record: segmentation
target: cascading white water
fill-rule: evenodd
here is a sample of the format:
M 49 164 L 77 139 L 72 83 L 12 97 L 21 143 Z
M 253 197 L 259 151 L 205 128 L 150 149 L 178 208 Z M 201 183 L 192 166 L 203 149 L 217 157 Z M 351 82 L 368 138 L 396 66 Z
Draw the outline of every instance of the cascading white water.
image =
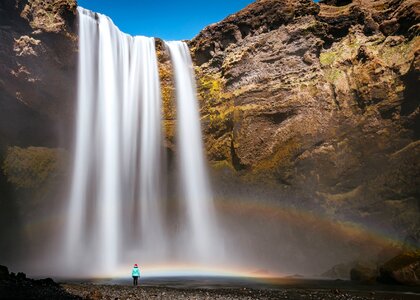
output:
M 184 42 L 167 42 L 173 62 L 177 94 L 180 169 L 185 213 L 185 222 L 175 222 L 182 226 L 175 237 L 168 234 L 170 225 L 165 222 L 162 167 L 163 147 L 161 97 L 157 58 L 154 39 L 140 36 L 132 37 L 120 32 L 108 17 L 79 8 L 79 58 L 78 103 L 73 173 L 69 203 L 66 238 L 66 255 L 69 271 L 79 275 L 90 269 L 102 274 L 108 274 L 115 270 L 119 264 L 128 262 L 165 263 L 176 257 L 179 261 L 196 262 L 209 262 L 210 252 L 214 253 L 215 220 L 214 211 L 204 158 L 194 77 L 189 50 Z
M 158 249 L 165 249 L 162 212 L 160 208 L 160 189 L 162 144 L 161 123 L 161 102 L 159 78 L 154 39 L 145 37 L 131 37 L 120 32 L 108 17 L 79 8 L 79 83 L 76 139 L 74 163 L 67 228 L 67 240 L 66 247 L 69 264 L 77 269 L 90 262 L 100 266 L 102 271 L 108 272 L 113 270 L 120 261 L 121 251 L 126 249 L 128 244 L 139 250 L 137 256 L 163 253 Z
M 165 237 L 162 226 L 163 220 L 161 219 L 160 194 L 161 177 L 162 145 L 161 112 L 161 100 L 159 78 L 154 40 L 149 38 L 140 37 L 136 37 L 135 41 L 141 49 L 140 56 L 142 59 L 141 85 L 141 98 L 147 101 L 142 101 L 141 135 L 140 168 L 140 196 L 141 202 L 139 219 L 140 218 L 142 243 L 144 243 L 143 252 L 148 252 L 156 254 L 165 252 Z M 141 41 L 147 39 L 147 44 Z
M 198 256 L 200 260 L 205 262 L 220 244 L 215 241 L 216 231 L 215 216 L 212 196 L 209 184 L 205 161 L 200 123 L 198 102 L 196 96 L 196 87 L 193 66 L 188 46 L 184 42 L 176 41 L 166 42 L 166 44 L 171 56 L 175 76 L 176 96 L 177 100 L 178 132 L 179 151 L 181 174 L 181 182 L 186 201 L 187 219 L 187 237 L 191 245 L 191 249 L 192 255 Z
M 66 236 L 66 255 L 68 266 L 71 267 L 74 261 L 84 261 L 85 256 L 82 255 L 85 249 L 85 242 L 83 234 L 85 230 L 87 216 L 86 213 L 86 200 L 88 192 L 88 188 L 92 174 L 90 165 L 94 158 L 92 148 L 93 150 L 93 112 L 95 104 L 96 92 L 92 87 L 96 85 L 96 79 L 97 71 L 92 63 L 97 60 L 95 54 L 98 47 L 97 43 L 98 35 L 94 19 L 94 15 L 89 15 L 89 11 L 79 10 L 79 41 L 81 49 L 79 55 L 78 88 L 78 104 L 76 129 L 75 152 L 73 167 L 73 176 L 70 195 L 70 203 L 68 211 L 68 220 Z M 82 47 L 82 45 L 88 45 L 92 42 L 92 47 Z

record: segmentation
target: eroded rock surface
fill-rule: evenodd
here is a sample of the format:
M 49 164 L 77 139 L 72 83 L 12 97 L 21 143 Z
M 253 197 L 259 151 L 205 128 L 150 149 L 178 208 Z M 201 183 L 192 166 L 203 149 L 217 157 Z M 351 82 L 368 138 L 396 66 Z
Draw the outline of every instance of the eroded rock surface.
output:
M 56 166 L 55 156 L 65 151 L 55 152 L 57 147 L 64 146 L 70 147 L 72 141 L 71 126 L 75 105 L 77 54 L 77 35 L 75 34 L 76 0 L 1 0 L 0 5 L 0 197 L 0 255 L 4 261 L 15 258 L 26 257 L 28 253 L 22 254 L 21 249 L 31 252 L 45 243 L 47 228 L 42 229 L 44 233 L 34 239 L 40 241 L 34 243 L 22 228 L 24 222 L 30 223 L 41 214 L 55 206 L 58 200 L 62 198 L 62 190 L 63 176 L 58 179 Z M 9 163 L 12 157 L 16 159 L 12 168 Z M 9 156 L 13 152 L 19 156 Z
M 44 145 L 58 144 L 60 130 L 66 131 L 74 109 L 75 82 L 77 59 L 77 36 L 74 32 L 74 27 L 76 12 L 76 0 L 62 0 L 58 1 L 48 0 L 41 1 L 37 0 L 5 0 L 0 3 L 0 128 L 0 146 L 3 152 L 6 145 Z
M 386 283 L 402 284 L 411 285 L 420 285 L 420 251 L 406 251 L 391 259 L 381 266 L 380 271 L 379 281 Z
M 314 204 L 330 217 L 354 220 L 396 230 L 409 241 L 418 244 L 420 236 L 419 188 L 420 184 L 419 99 L 418 94 L 420 62 L 420 41 L 418 30 L 420 4 L 416 1 L 326 1 L 318 5 L 309 0 L 292 1 L 282 0 L 258 1 L 223 21 L 209 26 L 190 42 L 196 65 L 208 156 L 215 166 L 231 167 L 233 173 L 247 179 L 273 182 L 294 193 L 301 203 Z

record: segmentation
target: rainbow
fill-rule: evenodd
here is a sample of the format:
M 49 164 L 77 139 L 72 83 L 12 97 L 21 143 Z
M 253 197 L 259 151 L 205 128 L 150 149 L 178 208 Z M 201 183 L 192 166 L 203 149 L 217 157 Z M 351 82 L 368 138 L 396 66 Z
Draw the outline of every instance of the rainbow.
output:
M 298 228 L 306 229 L 309 228 L 314 228 L 321 233 L 338 238 L 344 238 L 348 240 L 357 242 L 357 244 L 367 243 L 373 246 L 399 248 L 403 246 L 404 242 L 385 233 L 376 231 L 354 222 L 347 221 L 333 220 L 323 215 L 294 208 L 285 206 L 278 203 L 237 199 L 219 199 L 216 203 L 217 210 L 227 214 L 244 216 L 246 218 L 252 217 L 275 221 L 282 223 L 292 224 Z
M 159 277 L 168 277 L 199 276 L 213 277 L 258 278 L 262 279 L 267 278 L 273 278 L 284 277 L 286 274 L 276 273 L 272 273 L 268 274 L 264 272 L 258 271 L 253 272 L 241 267 L 211 266 L 183 263 L 168 263 L 168 264 L 140 266 L 142 277 L 148 278 Z M 127 274 L 131 271 L 132 265 L 128 266 L 122 266 L 114 273 L 101 277 L 122 278 L 127 277 Z
M 218 212 L 228 216 L 233 215 L 244 219 L 255 218 L 282 224 L 289 224 L 299 229 L 305 230 L 310 229 L 323 236 L 343 241 L 351 245 L 355 245 L 361 249 L 371 249 L 379 251 L 383 249 L 399 249 L 403 246 L 403 242 L 381 232 L 374 231 L 360 224 L 353 222 L 334 220 L 322 215 L 289 207 L 283 206 L 279 203 L 257 201 L 238 199 L 218 199 L 215 204 Z M 178 262 L 167 262 L 169 263 L 141 265 L 142 276 L 147 277 L 205 276 L 212 276 L 272 279 L 287 276 L 283 273 L 270 271 L 254 271 L 259 268 L 248 266 L 212 266 Z M 64 225 L 64 214 L 47 214 L 25 225 L 26 234 L 34 238 L 42 236 L 52 226 L 59 228 Z M 125 278 L 131 269 L 132 265 L 122 265 L 111 274 L 102 275 L 92 274 L 94 278 Z

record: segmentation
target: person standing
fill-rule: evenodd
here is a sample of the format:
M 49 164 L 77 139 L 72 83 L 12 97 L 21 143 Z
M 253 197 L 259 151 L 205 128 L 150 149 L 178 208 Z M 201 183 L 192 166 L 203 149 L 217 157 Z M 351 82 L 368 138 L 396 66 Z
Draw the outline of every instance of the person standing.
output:
M 133 283 L 134 286 L 138 286 L 138 279 L 140 276 L 140 271 L 137 264 L 135 264 L 132 271 Z

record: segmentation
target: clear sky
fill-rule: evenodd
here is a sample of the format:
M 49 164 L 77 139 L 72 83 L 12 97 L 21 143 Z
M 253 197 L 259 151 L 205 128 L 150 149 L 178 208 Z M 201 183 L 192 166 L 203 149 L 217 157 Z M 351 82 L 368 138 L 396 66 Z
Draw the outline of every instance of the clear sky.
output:
M 124 32 L 133 35 L 141 35 L 159 37 L 166 40 L 176 40 L 191 39 L 205 27 L 210 24 L 217 22 L 223 19 L 227 16 L 240 10 L 255 0 L 78 0 L 79 5 L 87 9 L 104 14 L 109 16 L 118 27 Z

